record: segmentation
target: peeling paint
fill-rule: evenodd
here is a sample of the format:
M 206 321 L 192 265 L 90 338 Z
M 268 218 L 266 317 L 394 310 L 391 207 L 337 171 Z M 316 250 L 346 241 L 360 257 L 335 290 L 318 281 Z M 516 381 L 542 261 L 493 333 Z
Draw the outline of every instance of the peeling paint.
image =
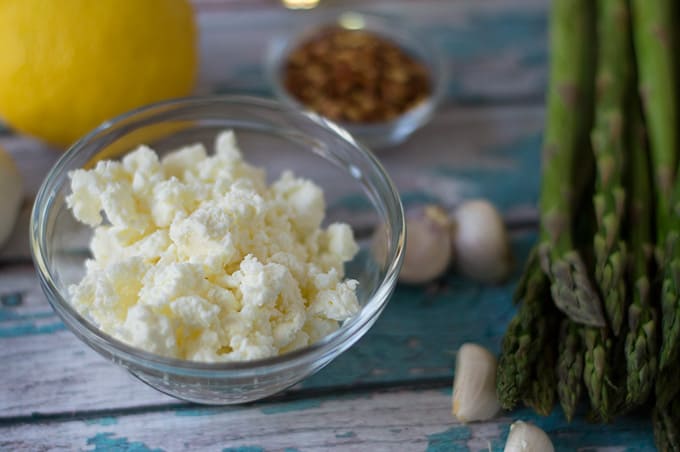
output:
M 259 446 L 253 446 L 247 445 L 249 446 L 242 446 L 226 448 L 222 449 L 222 452 L 263 452 L 266 450 L 265 449 Z
M 98 425 L 105 426 L 116 425 L 118 422 L 116 418 L 114 417 L 103 417 L 101 418 L 84 420 L 87 425 Z
M 37 325 L 33 323 L 25 323 L 9 327 L 0 328 L 0 338 L 4 338 L 17 337 L 27 335 L 50 334 L 67 329 L 61 321 L 44 325 Z
M 431 173 L 437 176 L 474 182 L 475 192 L 470 196 L 482 197 L 491 201 L 502 211 L 517 205 L 519 200 L 523 203 L 535 205 L 538 201 L 540 182 L 540 153 L 542 138 L 540 132 L 521 138 L 507 144 L 489 150 L 488 156 L 505 159 L 512 164 L 510 168 L 505 167 L 480 169 L 479 167 L 452 167 L 443 165 L 431 168 Z
M 427 436 L 428 442 L 427 452 L 444 452 L 459 449 L 457 448 L 463 449 L 465 445 L 465 441 L 471 437 L 470 431 L 465 425 L 458 425 L 441 432 L 435 433 Z
M 621 416 L 614 422 L 606 426 L 587 422 L 583 413 L 579 415 L 568 425 L 559 407 L 555 407 L 552 413 L 546 417 L 538 416 L 529 409 L 517 410 L 513 412 L 513 420 L 521 420 L 532 423 L 543 429 L 552 440 L 557 452 L 564 452 L 576 450 L 595 450 L 603 447 L 630 452 L 655 450 L 652 432 L 651 420 L 649 416 L 633 415 Z M 505 443 L 511 421 L 503 428 L 500 438 Z M 568 429 L 564 428 L 569 425 Z
M 110 432 L 105 432 L 97 434 L 93 437 L 87 439 L 87 446 L 93 446 L 94 448 L 87 450 L 94 451 L 114 451 L 137 452 L 163 452 L 162 449 L 153 449 L 141 442 L 131 441 L 124 437 L 115 437 L 114 433 Z
M 519 265 L 511 283 L 497 286 L 476 285 L 453 274 L 445 276 L 446 290 L 429 293 L 418 287 L 399 285 L 384 312 L 364 338 L 349 351 L 341 355 L 319 373 L 305 380 L 303 386 L 307 388 L 350 384 L 360 382 L 386 382 L 410 379 L 441 377 L 452 378 L 456 351 L 462 343 L 472 341 L 489 348 L 493 352 L 497 352 L 506 326 L 516 309 L 511 300 L 516 278 L 521 270 Z M 518 262 L 523 262 L 537 237 L 533 232 L 513 237 L 513 252 Z M 404 338 L 418 338 L 420 345 L 413 348 L 404 346 Z
M 347 432 L 335 434 L 335 437 L 338 438 L 351 438 L 356 437 L 356 433 L 352 431 L 347 431 Z
M 11 307 L 15 307 L 21 305 L 23 301 L 23 295 L 19 292 L 15 292 L 13 293 L 8 293 L 0 295 L 0 303 L 4 306 Z

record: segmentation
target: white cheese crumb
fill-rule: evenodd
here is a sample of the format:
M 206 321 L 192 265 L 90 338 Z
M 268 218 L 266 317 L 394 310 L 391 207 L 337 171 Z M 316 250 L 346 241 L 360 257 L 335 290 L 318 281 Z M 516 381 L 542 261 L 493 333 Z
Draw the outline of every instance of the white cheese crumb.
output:
M 143 146 L 125 156 L 121 162 L 101 161 L 91 170 L 76 170 L 70 174 L 72 192 L 66 200 L 76 219 L 95 228 L 91 246 L 93 258 L 86 262 L 86 274 L 81 282 L 68 288 L 73 306 L 107 333 L 135 347 L 169 357 L 208 362 L 240 361 L 270 357 L 308 345 L 336 330 L 341 323 L 360 309 L 356 295 L 357 281 L 344 279 L 344 263 L 352 259 L 359 249 L 348 224 L 333 224 L 321 230 L 325 207 L 323 191 L 311 181 L 297 178 L 290 172 L 284 172 L 278 181 L 267 187 L 263 171 L 244 162 L 232 131 L 218 135 L 215 154 L 209 157 L 202 145 L 192 145 L 173 152 L 160 159 L 152 149 Z

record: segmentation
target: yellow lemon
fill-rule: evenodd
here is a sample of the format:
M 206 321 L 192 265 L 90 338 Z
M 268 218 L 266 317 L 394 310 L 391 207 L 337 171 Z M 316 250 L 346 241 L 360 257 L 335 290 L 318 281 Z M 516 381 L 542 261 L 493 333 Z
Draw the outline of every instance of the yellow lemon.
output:
M 102 122 L 116 115 L 148 103 L 189 94 L 195 82 L 197 65 L 196 31 L 192 8 L 187 0 L 0 0 L 0 117 L 18 131 L 33 135 L 53 144 L 65 147 Z

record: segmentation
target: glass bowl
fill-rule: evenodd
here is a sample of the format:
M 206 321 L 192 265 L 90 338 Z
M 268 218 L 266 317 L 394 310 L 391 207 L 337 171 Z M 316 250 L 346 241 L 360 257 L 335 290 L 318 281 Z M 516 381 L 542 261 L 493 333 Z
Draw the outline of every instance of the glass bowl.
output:
M 177 398 L 205 404 L 230 404 L 257 400 L 283 390 L 321 369 L 360 339 L 374 323 L 386 305 L 395 285 L 403 256 L 405 237 L 403 211 L 398 194 L 385 171 L 372 154 L 343 129 L 313 114 L 291 110 L 272 101 L 249 97 L 226 96 L 220 97 L 178 99 L 141 108 L 105 123 L 74 144 L 59 160 L 48 174 L 37 196 L 32 213 L 30 231 L 32 254 L 42 288 L 49 302 L 70 330 L 90 347 L 154 388 Z M 234 130 L 245 160 L 266 169 L 270 180 L 287 168 L 299 176 L 311 179 L 325 190 L 327 206 L 326 222 L 345 221 L 355 228 L 362 250 L 346 265 L 347 277 L 358 279 L 360 311 L 342 324 L 338 330 L 310 346 L 268 359 L 230 363 L 204 363 L 163 357 L 130 346 L 104 333 L 77 312 L 69 303 L 67 287 L 79 281 L 84 274 L 84 262 L 89 256 L 90 228 L 76 222 L 64 202 L 70 190 L 68 173 L 74 169 L 92 166 L 97 160 L 117 158 L 141 144 L 148 144 L 161 155 L 188 143 L 202 142 L 211 153 L 216 135 L 225 128 Z
M 427 40 L 402 21 L 388 19 L 377 15 L 360 12 L 344 11 L 340 12 L 334 11 L 315 14 L 301 26 L 290 33 L 273 38 L 268 47 L 265 64 L 267 78 L 277 99 L 289 106 L 303 110 L 310 109 L 292 96 L 284 86 L 282 72 L 287 56 L 299 45 L 326 27 L 335 26 L 351 30 L 367 30 L 388 39 L 421 62 L 427 70 L 430 78 L 430 94 L 425 100 L 392 120 L 372 123 L 340 122 L 338 123 L 364 144 L 376 150 L 396 145 L 403 142 L 416 130 L 429 121 L 445 94 L 446 75 L 440 54 L 431 46 L 427 44 Z

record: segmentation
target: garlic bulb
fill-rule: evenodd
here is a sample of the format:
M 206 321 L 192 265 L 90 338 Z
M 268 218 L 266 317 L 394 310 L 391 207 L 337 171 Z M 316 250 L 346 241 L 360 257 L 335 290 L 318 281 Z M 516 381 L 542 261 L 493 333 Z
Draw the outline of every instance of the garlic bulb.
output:
M 476 344 L 466 343 L 458 349 L 454 382 L 452 412 L 460 422 L 467 422 L 490 419 L 497 414 L 500 409 L 500 404 L 497 397 L 496 388 L 496 378 L 497 362 L 495 356 L 483 347 Z
M 12 158 L 7 152 L 0 148 L 0 246 L 5 243 L 11 234 L 19 212 L 23 196 L 22 189 L 22 178 Z
M 406 217 L 406 231 L 407 237 L 404 261 L 399 278 L 402 282 L 416 284 L 428 282 L 440 276 L 448 267 L 452 256 L 451 238 L 449 232 L 450 226 L 447 214 L 442 208 L 434 205 L 428 205 L 409 210 Z
M 451 229 L 454 252 L 458 271 L 468 277 L 484 283 L 500 283 L 508 277 L 512 269 L 513 261 L 507 233 L 502 217 L 492 204 L 484 200 L 473 200 L 461 204 L 455 211 L 452 217 L 452 224 Z
M 537 426 L 520 421 L 516 421 L 511 425 L 507 440 L 505 445 L 504 452 L 554 452 L 554 447 L 548 435 L 541 429 Z

